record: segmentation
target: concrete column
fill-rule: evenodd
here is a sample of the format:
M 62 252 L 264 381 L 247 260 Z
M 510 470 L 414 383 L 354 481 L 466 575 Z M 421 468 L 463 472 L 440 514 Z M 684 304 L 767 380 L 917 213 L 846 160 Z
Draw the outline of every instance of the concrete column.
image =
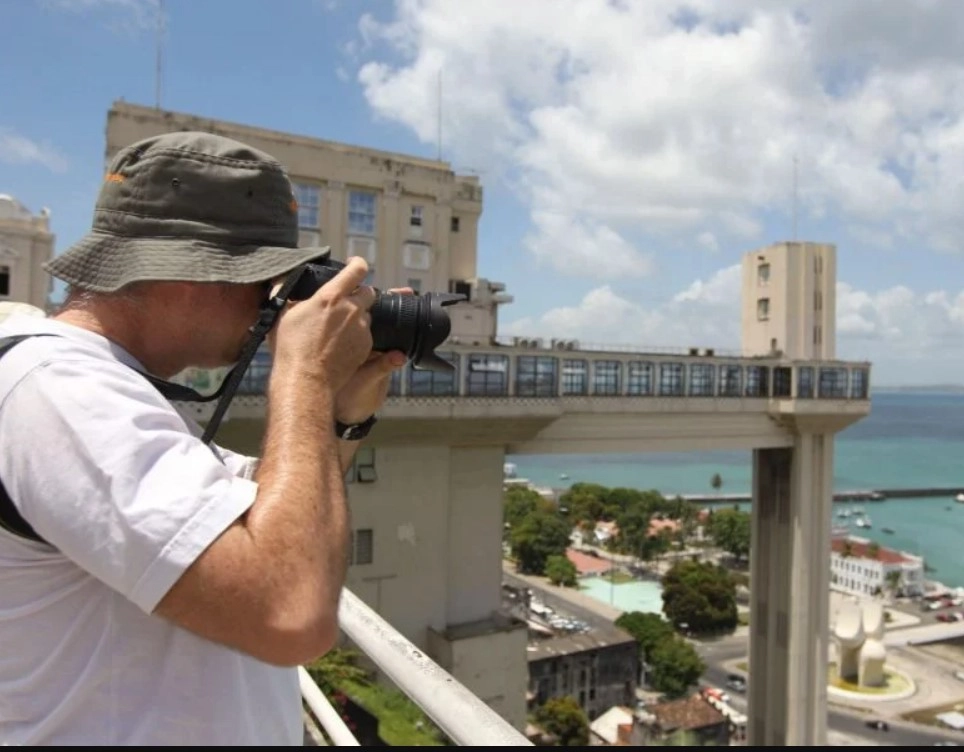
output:
M 829 616 L 829 572 L 833 455 L 832 434 L 798 434 L 793 448 L 755 450 L 753 454 L 754 488 L 751 563 L 751 616 L 748 745 L 754 746 L 822 746 L 826 745 L 827 679 Z
M 446 623 L 451 626 L 489 619 L 501 606 L 502 552 L 499 543 L 502 537 L 502 489 L 504 449 L 500 447 L 451 447 L 448 505 L 447 558 L 445 565 L 447 574 Z

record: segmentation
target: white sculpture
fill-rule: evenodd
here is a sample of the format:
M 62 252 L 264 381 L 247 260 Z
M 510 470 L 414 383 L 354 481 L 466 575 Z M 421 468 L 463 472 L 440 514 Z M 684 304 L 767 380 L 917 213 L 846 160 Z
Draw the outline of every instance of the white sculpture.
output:
M 838 662 L 838 674 L 841 679 L 855 683 L 861 687 L 879 687 L 885 684 L 884 664 L 886 657 L 886 650 L 883 641 L 885 619 L 883 607 L 879 602 L 848 600 L 843 603 L 838 610 L 833 635 L 837 646 Z

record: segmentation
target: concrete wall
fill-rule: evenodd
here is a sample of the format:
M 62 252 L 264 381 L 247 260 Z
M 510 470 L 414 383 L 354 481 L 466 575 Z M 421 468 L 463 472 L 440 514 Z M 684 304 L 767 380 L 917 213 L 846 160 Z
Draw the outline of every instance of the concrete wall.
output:
M 0 195 L 0 267 L 5 267 L 8 275 L 9 295 L 0 295 L 0 300 L 27 303 L 41 309 L 46 310 L 52 282 L 42 265 L 52 257 L 54 248 L 54 236 L 50 231 L 47 214 L 31 215 L 28 210 L 11 197 Z
M 744 254 L 742 262 L 742 348 L 745 355 L 770 354 L 775 348 L 791 359 L 835 359 L 835 308 L 836 248 L 829 244 L 796 242 L 775 244 Z M 761 299 L 767 300 L 769 310 L 766 318 L 761 318 L 759 306 Z M 769 280 L 763 280 L 759 271 L 762 265 L 769 265 Z

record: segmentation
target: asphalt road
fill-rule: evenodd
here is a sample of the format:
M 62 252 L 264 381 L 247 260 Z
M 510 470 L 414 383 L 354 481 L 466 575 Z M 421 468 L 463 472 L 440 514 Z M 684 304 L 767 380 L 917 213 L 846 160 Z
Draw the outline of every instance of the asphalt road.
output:
M 866 745 L 873 746 L 887 745 L 908 746 L 930 746 L 942 741 L 954 740 L 964 745 L 964 733 L 958 734 L 952 731 L 942 732 L 936 729 L 932 732 L 911 724 L 898 724 L 889 720 L 890 731 L 880 731 L 867 728 L 865 724 L 874 717 L 864 714 L 851 714 L 831 709 L 828 712 L 828 729 L 863 739 Z M 702 679 L 707 683 L 724 689 L 730 697 L 730 705 L 739 712 L 746 713 L 747 709 L 746 696 L 726 688 L 726 679 L 729 671 L 722 667 L 722 663 L 745 655 L 745 648 L 737 646 L 726 649 L 719 648 L 703 658 L 708 665 Z M 716 657 L 720 653 L 729 654 L 723 658 Z

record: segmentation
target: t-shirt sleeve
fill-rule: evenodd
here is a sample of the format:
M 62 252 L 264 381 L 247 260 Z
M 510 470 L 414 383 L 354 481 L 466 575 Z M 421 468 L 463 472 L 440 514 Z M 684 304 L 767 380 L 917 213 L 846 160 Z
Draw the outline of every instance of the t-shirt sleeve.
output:
M 222 462 L 209 447 L 192 434 L 181 415 L 141 376 L 124 365 L 101 361 L 94 372 L 90 362 L 57 359 L 32 369 L 7 396 L 0 412 L 4 450 L 0 459 L 0 477 L 21 513 L 40 535 L 74 562 L 149 613 L 192 562 L 253 504 L 258 485 Z

